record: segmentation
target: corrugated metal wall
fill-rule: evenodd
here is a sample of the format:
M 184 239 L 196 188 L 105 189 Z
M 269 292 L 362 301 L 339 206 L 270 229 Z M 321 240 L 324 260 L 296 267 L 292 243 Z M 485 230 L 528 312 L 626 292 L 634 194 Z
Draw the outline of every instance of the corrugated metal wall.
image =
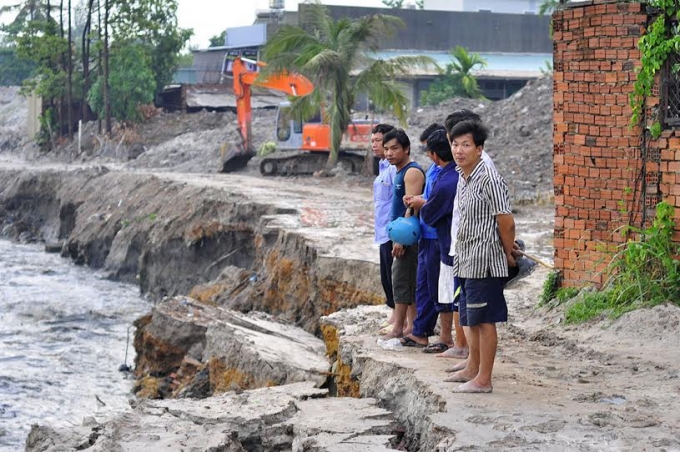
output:
M 337 19 L 343 17 L 357 18 L 379 12 L 392 14 L 399 17 L 407 24 L 395 37 L 384 40 L 383 49 L 406 49 L 440 51 L 446 51 L 458 45 L 462 46 L 473 52 L 552 53 L 552 43 L 549 34 L 549 16 L 542 16 L 526 14 L 506 14 L 475 12 L 456 12 L 398 9 L 382 9 L 342 6 L 327 6 L 331 16 Z M 288 11 L 283 23 L 291 23 L 299 17 L 304 16 L 304 11 L 309 5 L 299 4 L 300 13 L 289 16 Z

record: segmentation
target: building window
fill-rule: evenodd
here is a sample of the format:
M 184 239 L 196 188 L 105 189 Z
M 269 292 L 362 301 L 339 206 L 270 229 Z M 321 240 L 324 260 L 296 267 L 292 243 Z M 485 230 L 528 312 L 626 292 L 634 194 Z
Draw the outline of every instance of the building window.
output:
M 663 80 L 663 117 L 665 125 L 674 126 L 680 125 L 680 53 L 673 52 L 669 57 L 665 66 Z

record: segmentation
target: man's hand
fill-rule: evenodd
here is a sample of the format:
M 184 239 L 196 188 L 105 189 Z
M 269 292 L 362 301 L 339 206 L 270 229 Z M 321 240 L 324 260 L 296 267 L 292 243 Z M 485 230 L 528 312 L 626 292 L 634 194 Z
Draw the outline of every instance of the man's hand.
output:
M 398 258 L 402 257 L 405 253 L 405 248 L 402 244 L 393 243 L 392 254 L 393 258 Z
M 515 251 L 513 249 L 513 252 L 509 254 L 506 254 L 507 261 L 509 266 L 512 267 L 516 267 L 517 265 L 516 259 L 514 256 Z
M 405 205 L 418 211 L 419 211 L 426 202 L 421 195 L 404 195 L 403 200 Z
M 522 253 L 520 249 L 519 244 L 515 241 L 513 244 L 512 256 L 515 260 L 518 259 L 522 256 Z

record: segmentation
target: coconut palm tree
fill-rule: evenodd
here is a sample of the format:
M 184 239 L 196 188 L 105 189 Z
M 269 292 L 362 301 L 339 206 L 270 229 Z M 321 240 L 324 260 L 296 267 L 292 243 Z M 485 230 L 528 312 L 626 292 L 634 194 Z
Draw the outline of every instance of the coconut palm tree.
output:
M 375 106 L 393 113 L 400 121 L 405 122 L 407 99 L 401 86 L 395 80 L 397 76 L 406 74 L 415 66 L 435 65 L 434 61 L 428 57 L 416 56 L 398 57 L 386 60 L 375 57 L 379 40 L 391 35 L 404 23 L 397 17 L 379 14 L 354 19 L 344 18 L 335 21 L 329 15 L 326 9 L 317 2 L 302 9 L 301 26 L 283 25 L 268 42 L 263 53 L 268 65 L 267 72 L 294 70 L 308 77 L 316 86 L 314 93 L 293 103 L 294 110 L 308 113 L 321 107 L 325 120 L 331 127 L 331 150 L 328 163 L 329 168 L 335 165 L 343 133 L 351 123 L 351 113 L 358 95 L 366 92 Z
M 485 68 L 487 64 L 486 60 L 476 53 L 471 53 L 461 46 L 457 46 L 450 51 L 453 58 L 450 67 L 454 76 L 462 88 L 465 96 L 471 98 L 482 98 L 484 97 L 479 87 L 476 79 L 471 71 Z
M 551 14 L 558 9 L 561 3 L 566 3 L 566 1 L 554 0 L 544 0 L 541 4 L 538 11 L 539 15 Z

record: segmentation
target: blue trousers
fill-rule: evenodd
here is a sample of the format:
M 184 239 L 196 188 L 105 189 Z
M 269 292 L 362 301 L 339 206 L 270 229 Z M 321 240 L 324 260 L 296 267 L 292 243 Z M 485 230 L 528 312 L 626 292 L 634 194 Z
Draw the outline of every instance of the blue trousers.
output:
M 416 309 L 417 313 L 414 321 L 412 335 L 418 337 L 427 337 L 433 334 L 437 320 L 438 314 L 436 307 L 438 302 L 438 286 L 440 263 L 440 254 L 439 241 L 436 239 L 422 239 L 419 241 L 417 274 L 416 283 Z
M 384 291 L 386 299 L 386 305 L 394 310 L 395 305 L 394 303 L 392 283 L 392 271 L 391 271 L 393 260 L 392 254 L 393 242 L 389 241 L 380 245 L 380 269 L 381 281 Z

